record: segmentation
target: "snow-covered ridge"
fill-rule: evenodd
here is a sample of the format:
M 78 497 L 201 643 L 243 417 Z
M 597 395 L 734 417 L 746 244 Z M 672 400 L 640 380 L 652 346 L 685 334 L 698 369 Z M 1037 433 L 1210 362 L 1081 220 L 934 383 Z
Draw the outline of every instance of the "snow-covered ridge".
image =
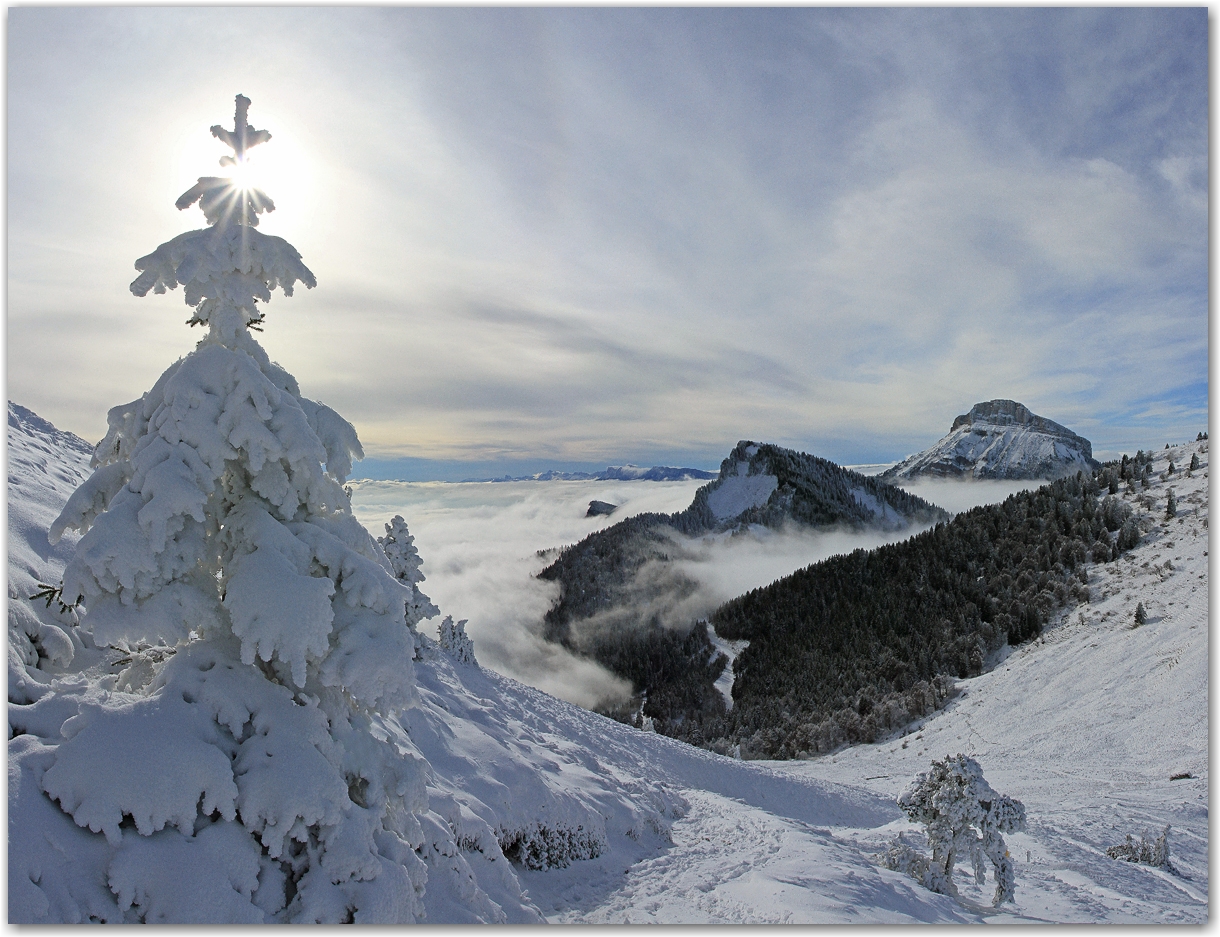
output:
M 212 823 L 195 816 L 197 799 L 225 814 L 233 790 L 230 767 L 194 706 L 202 702 L 237 736 L 297 765 L 301 791 L 261 789 L 266 808 L 309 792 L 324 812 L 330 797 L 364 801 L 385 778 L 354 775 L 347 794 L 329 791 L 316 709 L 292 704 L 287 688 L 266 683 L 255 668 L 237 666 L 233 638 L 121 650 L 97 646 L 58 606 L 29 598 L 36 582 L 57 582 L 72 554 L 73 533 L 49 548 L 45 531 L 88 470 L 91 447 L 22 410 L 10 424 L 10 518 L 23 520 L 10 528 L 9 915 L 13 922 L 68 922 L 257 923 L 281 913 L 275 863 L 231 818 Z M 459 662 L 422 634 L 414 668 L 418 705 L 373 719 L 375 734 L 392 739 L 401 759 L 400 791 L 422 767 L 424 788 L 412 794 L 418 825 L 415 847 L 396 856 L 404 869 L 427 869 L 422 890 L 384 865 L 378 880 L 398 880 L 419 919 L 433 923 L 540 922 L 575 880 L 595 879 L 595 897 L 617 884 L 622 869 L 670 849 L 672 824 L 689 810 L 682 791 L 696 787 L 777 804 L 804 822 L 876 825 L 892 815 L 888 803 L 833 785 L 798 781 L 799 799 L 783 795 L 792 785 L 759 766 L 727 760 L 661 737 L 651 737 L 470 664 Z M 155 799 L 132 798 L 128 776 L 170 753 L 174 758 Z M 247 786 L 258 767 L 238 746 Z M 401 917 L 404 909 L 374 905 L 369 916 Z M 359 842 L 329 851 L 359 857 Z M 342 734 L 346 746 L 360 746 L 358 732 Z M 245 719 L 262 727 L 240 733 Z
M 716 480 L 698 491 L 689 512 L 708 511 L 713 526 L 754 523 L 777 527 L 789 522 L 815 527 L 842 524 L 853 526 L 874 526 L 891 531 L 947 518 L 940 508 L 897 488 L 815 456 L 774 445 L 741 440 L 723 462 Z
M 929 449 L 910 456 L 882 473 L 879 477 L 888 480 L 917 478 L 923 476 L 971 479 L 1054 479 L 1080 471 L 1089 471 L 1097 466 L 1089 441 L 1061 425 L 1031 412 L 1028 408 L 1012 400 L 997 399 L 977 404 L 968 413 L 956 417 L 949 433 Z

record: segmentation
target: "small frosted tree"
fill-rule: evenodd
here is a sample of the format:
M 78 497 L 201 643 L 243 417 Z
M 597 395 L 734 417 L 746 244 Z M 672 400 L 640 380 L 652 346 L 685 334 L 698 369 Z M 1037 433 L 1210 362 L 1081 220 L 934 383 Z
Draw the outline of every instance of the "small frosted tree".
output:
M 204 177 L 178 200 L 180 210 L 199 203 L 209 227 L 180 235 L 136 262 L 135 295 L 183 288 L 195 324 L 207 329 L 194 351 L 170 366 L 147 394 L 108 413 L 109 432 L 94 451 L 94 474 L 71 498 L 49 533 L 53 542 L 69 527 L 84 534 L 63 578 L 63 594 L 84 599 L 80 628 L 97 648 L 121 648 L 131 665 L 115 679 L 124 693 L 93 702 L 70 721 L 41 774 L 41 788 L 80 826 L 106 837 L 100 853 L 115 905 L 97 898 L 97 919 L 172 922 L 412 922 L 421 915 L 425 865 L 415 852 L 424 837 L 415 815 L 425 808 L 424 761 L 409 754 L 410 744 L 392 715 L 415 701 L 411 616 L 425 611 L 414 581 L 404 581 L 354 516 L 342 484 L 362 449 L 352 426 L 332 409 L 303 397 L 294 378 L 272 361 L 251 334 L 273 292 L 316 281 L 290 243 L 258 232 L 259 216 L 275 207 L 265 194 L 228 178 Z M 234 152 L 221 165 L 242 164 L 271 134 L 247 125 L 248 99 L 238 95 L 234 129 L 211 128 Z
M 1135 842 L 1131 834 L 1127 834 L 1124 843 L 1107 848 L 1106 853 L 1111 859 L 1142 864 L 1174 871 L 1169 859 L 1169 846 L 1168 835 L 1170 828 L 1167 824 L 1158 837 L 1150 842 L 1147 837 L 1147 833 L 1142 834 L 1139 842 Z
M 477 666 L 472 639 L 464 631 L 467 620 L 460 620 L 455 625 L 452 616 L 446 616 L 438 628 L 438 644 L 458 663 Z
M 439 614 L 439 610 L 417 586 L 426 579 L 421 570 L 422 561 L 414 544 L 414 538 L 409 532 L 406 522 L 400 515 L 396 515 L 385 527 L 386 534 L 377 540 L 388 560 L 396 579 L 411 592 L 406 607 L 406 619 L 408 626 L 414 629 L 419 622 Z
M 895 859 L 905 859 L 906 870 L 920 877 L 928 888 L 957 896 L 952 872 L 959 857 L 970 856 L 976 881 L 981 886 L 985 880 L 984 857 L 992 863 L 996 885 L 993 904 L 997 906 L 1013 899 L 1015 891 L 1015 869 L 1001 834 L 1023 830 L 1026 823 L 1025 809 L 1021 802 L 995 792 L 983 777 L 981 767 L 973 758 L 960 754 L 942 761 L 933 761 L 931 771 L 919 774 L 911 785 L 898 799 L 898 804 L 913 821 L 925 824 L 932 853 L 930 863 L 915 862 L 905 851 Z
M 1170 489 L 1168 493 L 1167 500 L 1166 511 L 1165 515 L 1166 519 L 1171 519 L 1175 517 L 1177 510 L 1177 502 L 1175 493 L 1173 489 Z

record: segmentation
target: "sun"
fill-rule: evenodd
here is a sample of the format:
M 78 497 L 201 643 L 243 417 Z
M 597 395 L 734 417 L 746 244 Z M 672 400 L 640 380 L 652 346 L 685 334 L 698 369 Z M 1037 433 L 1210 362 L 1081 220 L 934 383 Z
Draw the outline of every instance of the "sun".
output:
M 259 175 L 257 168 L 249 157 L 232 163 L 222 169 L 222 174 L 230 178 L 235 186 L 240 189 L 263 188 L 256 177 Z
M 178 169 L 171 186 L 178 187 L 201 177 L 211 176 L 232 179 L 235 186 L 241 189 L 259 189 L 274 201 L 277 207 L 276 218 L 281 223 L 289 221 L 287 215 L 296 216 L 308 212 L 313 200 L 314 162 L 299 142 L 300 138 L 286 119 L 280 127 L 273 114 L 268 116 L 268 122 L 273 124 L 271 139 L 247 152 L 242 160 L 232 161 L 233 151 L 206 130 L 192 132 L 182 142 L 179 152 Z M 231 157 L 228 165 L 221 165 L 220 161 L 223 156 Z

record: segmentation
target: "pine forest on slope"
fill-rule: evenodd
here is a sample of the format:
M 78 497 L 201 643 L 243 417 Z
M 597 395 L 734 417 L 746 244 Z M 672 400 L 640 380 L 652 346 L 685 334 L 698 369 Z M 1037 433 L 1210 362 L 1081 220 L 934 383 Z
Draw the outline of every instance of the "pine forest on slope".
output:
M 734 707 L 724 722 L 700 727 L 705 740 L 720 748 L 739 743 L 752 757 L 787 758 L 831 750 L 847 742 L 870 741 L 913 720 L 943 702 L 954 679 L 978 675 L 990 655 L 1006 643 L 1016 645 L 1038 635 L 1055 610 L 1089 600 L 1087 564 L 1109 562 L 1136 545 L 1152 520 L 1118 495 L 1123 485 L 1132 497 L 1137 477 L 1146 488 L 1149 456 L 1138 456 L 1008 497 L 1002 504 L 980 506 L 903 542 L 830 558 L 724 604 L 711 618 L 718 635 L 751 642 L 734 662 Z
M 725 665 L 702 621 L 684 631 L 653 621 L 633 628 L 629 617 L 637 606 L 626 603 L 617 622 L 611 615 L 589 616 L 598 629 L 558 631 L 563 598 L 548 617 L 549 630 L 635 683 L 643 692 L 627 706 L 601 708 L 611 716 L 637 722 L 648 716 L 658 732 L 725 753 L 736 750 L 749 757 L 787 758 L 827 751 L 849 742 L 869 741 L 941 707 L 952 694 L 953 680 L 981 673 L 989 656 L 1006 643 L 1016 645 L 1036 636 L 1055 611 L 1088 599 L 1088 562 L 1108 562 L 1139 542 L 1142 519 L 1118 493 L 1149 487 L 1150 455 L 1140 454 L 967 512 L 902 542 L 825 560 L 723 605 L 709 619 L 720 638 L 751 642 L 733 664 L 732 711 L 711 690 Z M 568 582 L 583 583 L 571 570 L 634 569 L 674 548 L 675 540 L 653 517 L 641 516 L 595 534 L 563 556 L 544 575 L 567 562 Z M 642 587 L 625 576 L 608 586 L 592 577 L 573 606 L 591 612 Z M 702 488 L 696 505 L 709 499 Z

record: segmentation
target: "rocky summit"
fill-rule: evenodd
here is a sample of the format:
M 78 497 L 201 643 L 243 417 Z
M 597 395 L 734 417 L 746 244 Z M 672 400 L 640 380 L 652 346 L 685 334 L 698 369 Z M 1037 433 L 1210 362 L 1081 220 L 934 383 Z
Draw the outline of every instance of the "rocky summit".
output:
M 1036 414 L 1014 400 L 996 399 L 978 404 L 954 420 L 949 433 L 933 446 L 906 459 L 882 473 L 881 478 L 891 480 L 931 477 L 974 479 L 1055 479 L 1082 470 L 1088 472 L 1099 464 L 1092 458 L 1091 442 L 1058 423 Z

